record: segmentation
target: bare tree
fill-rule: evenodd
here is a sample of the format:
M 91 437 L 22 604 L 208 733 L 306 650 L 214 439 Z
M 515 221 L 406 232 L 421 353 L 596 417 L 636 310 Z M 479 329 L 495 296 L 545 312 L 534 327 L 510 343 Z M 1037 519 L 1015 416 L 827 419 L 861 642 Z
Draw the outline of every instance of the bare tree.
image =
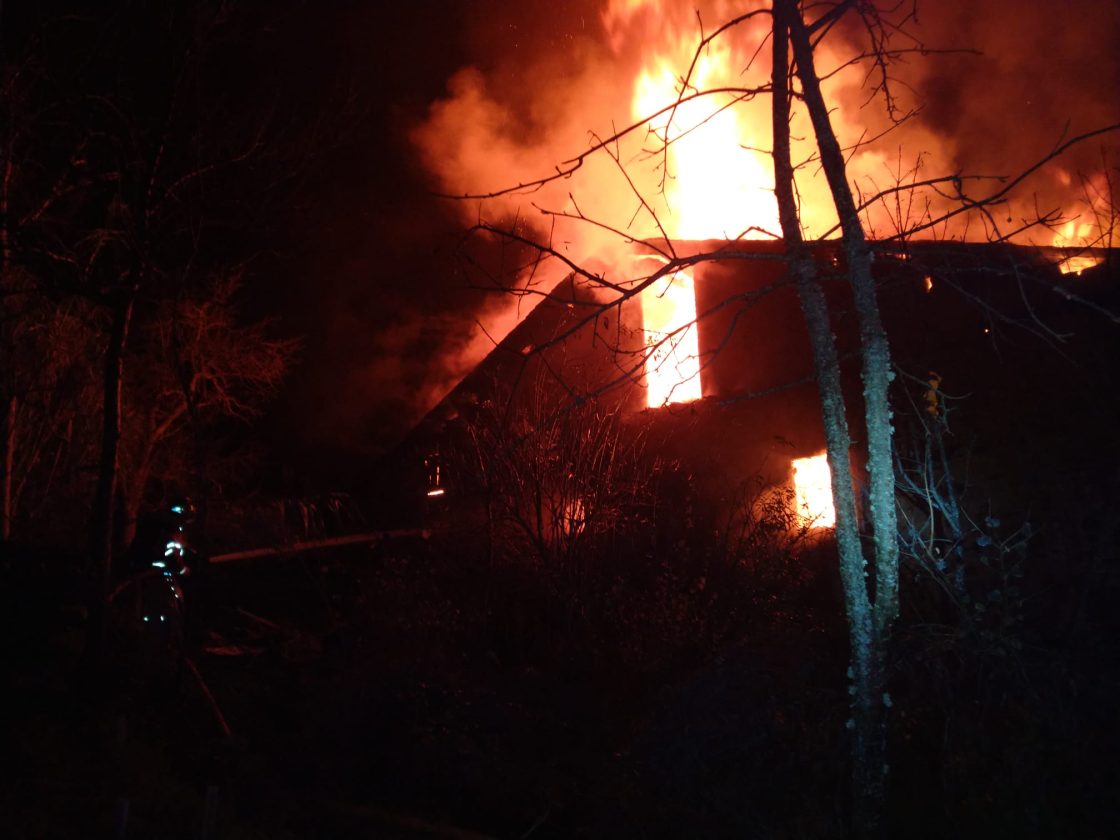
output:
M 517 553 L 534 557 L 537 567 L 578 579 L 583 565 L 607 535 L 648 512 L 654 502 L 650 479 L 660 470 L 658 457 L 647 454 L 642 430 L 624 422 L 621 408 L 593 401 L 572 405 L 551 386 L 551 378 L 539 370 L 517 394 L 501 383 L 495 383 L 482 403 L 465 408 L 459 442 L 447 452 L 451 474 L 474 486 L 483 502 L 491 553 L 512 548 Z
M 120 543 L 127 539 L 148 480 L 178 472 L 177 485 L 203 484 L 220 417 L 249 418 L 275 392 L 294 345 L 274 339 L 267 323 L 247 324 L 237 316 L 236 282 L 263 244 L 263 202 L 295 182 L 317 126 L 293 127 L 278 95 L 252 98 L 217 68 L 231 55 L 266 46 L 259 16 L 219 2 L 152 4 L 127 2 L 104 15 L 45 16 L 22 45 L 28 58 L 3 55 L 4 113 L 18 118 L 0 125 L 3 256 L 0 275 L 4 351 L 22 335 L 19 355 L 7 355 L 0 367 L 0 512 L 7 535 L 18 503 L 28 510 L 33 498 L 57 503 L 36 513 L 58 533 L 80 533 L 60 524 L 80 511 L 88 518 L 92 661 L 102 652 L 104 595 L 112 589 Z M 57 490 L 61 473 L 80 494 L 64 505 Z M 67 341 L 44 344 L 55 327 L 66 332 Z M 32 358 L 37 347 L 50 349 L 46 359 Z
M 31 230 L 83 187 L 85 181 L 80 149 L 69 145 L 70 136 L 59 139 L 58 113 L 45 102 L 52 93 L 52 81 L 42 37 L 35 37 L 25 50 L 13 50 L 0 12 L 0 142 L 0 406 L 0 539 L 8 539 L 17 532 L 22 498 L 38 465 L 45 465 L 43 481 L 57 492 L 58 475 L 68 472 L 67 451 L 82 448 L 81 439 L 80 406 L 90 404 L 89 374 L 99 322 L 92 308 L 84 303 L 48 293 L 42 272 L 34 263 L 35 238 Z
M 42 513 L 53 507 L 49 500 L 69 500 L 76 508 L 87 483 L 79 478 L 82 465 L 91 461 L 94 434 L 92 408 L 98 404 L 96 360 L 99 332 L 97 313 L 81 299 L 55 301 L 37 294 L 22 294 L 18 306 L 9 306 L 3 330 L 5 363 L 3 385 L 7 407 L 3 429 L 3 538 L 27 538 L 35 534 Z
M 178 298 L 161 301 L 139 329 L 126 377 L 122 423 L 124 434 L 121 456 L 122 506 L 126 524 L 122 540 L 126 545 L 131 539 L 148 484 L 155 476 L 185 486 L 191 484 L 206 493 L 204 470 L 207 437 L 218 419 L 250 420 L 257 415 L 280 386 L 299 342 L 269 337 L 269 322 L 243 324 L 238 317 L 235 296 L 240 286 L 239 276 L 215 277 L 201 289 Z M 193 480 L 185 480 L 183 463 L 193 463 Z
M 810 32 L 794 0 L 777 0 L 774 9 L 772 83 L 775 183 L 783 236 L 791 255 L 790 270 L 795 278 L 811 340 L 825 432 L 836 516 L 836 532 L 851 647 L 850 676 L 853 682 L 853 789 L 857 832 L 864 836 L 880 835 L 886 780 L 886 748 L 884 727 L 886 656 L 891 625 L 898 613 L 898 550 L 888 385 L 893 376 L 889 348 L 879 312 L 871 269 L 871 255 L 848 183 L 842 151 L 831 126 L 814 61 Z M 830 326 L 828 307 L 813 265 L 802 243 L 789 146 L 790 90 L 788 82 L 791 46 L 797 75 L 820 151 L 820 157 L 839 216 L 860 333 L 869 479 L 870 520 L 875 548 L 869 564 L 861 543 L 850 457 L 851 444 L 835 339 Z M 874 595 L 868 591 L 867 568 L 874 567 Z

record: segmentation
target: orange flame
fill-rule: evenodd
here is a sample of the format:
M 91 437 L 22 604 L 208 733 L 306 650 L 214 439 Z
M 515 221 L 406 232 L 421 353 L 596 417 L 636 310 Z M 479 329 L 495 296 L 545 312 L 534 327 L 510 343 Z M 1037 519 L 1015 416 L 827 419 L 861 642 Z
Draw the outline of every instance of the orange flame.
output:
M 1078 274 L 1101 263 L 1102 259 L 1096 254 L 1089 252 L 1091 248 L 1111 248 L 1120 232 L 1120 212 L 1112 183 L 1102 171 L 1091 177 L 1079 176 L 1081 196 L 1077 212 L 1066 212 L 1067 221 L 1053 233 L 1052 246 L 1066 250 L 1067 254 L 1057 265 L 1063 274 Z M 1070 173 L 1063 168 L 1056 172 L 1058 182 L 1064 187 L 1073 189 L 1073 179 Z
M 660 222 L 673 239 L 758 238 L 779 230 L 772 168 L 765 153 L 751 148 L 760 145 L 744 122 L 740 107 L 728 107 L 728 97 L 693 98 L 676 106 L 681 88 L 677 75 L 679 68 L 666 57 L 659 57 L 639 73 L 635 83 L 632 110 L 635 119 L 650 119 L 649 130 L 660 146 L 665 143 L 668 153 L 662 162 L 665 181 L 659 204 L 663 205 Z M 726 46 L 706 53 L 699 61 L 690 84 L 700 90 L 742 84 L 733 78 L 730 50 Z
M 1098 228 L 1093 223 L 1084 221 L 1079 217 L 1065 224 L 1054 234 L 1053 245 L 1059 248 L 1087 248 Z M 1064 274 L 1079 274 L 1083 271 L 1097 265 L 1101 262 L 1100 258 L 1092 254 L 1073 254 L 1058 262 L 1059 270 Z

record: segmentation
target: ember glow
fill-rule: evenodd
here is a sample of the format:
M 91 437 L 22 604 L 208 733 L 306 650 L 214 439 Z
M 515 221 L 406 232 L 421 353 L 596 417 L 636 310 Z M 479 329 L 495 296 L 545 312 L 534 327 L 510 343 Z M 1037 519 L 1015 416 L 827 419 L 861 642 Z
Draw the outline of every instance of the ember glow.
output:
M 818 455 L 792 460 L 792 466 L 796 508 L 800 523 L 803 527 L 816 528 L 834 527 L 836 519 L 831 486 L 831 476 L 826 454 L 822 452 Z
M 1078 256 L 1072 256 L 1061 261 L 1058 266 L 1059 270 L 1064 274 L 1072 274 L 1079 275 L 1085 270 L 1092 268 L 1102 262 L 1099 258 L 1089 255 L 1080 255 Z
M 565 501 L 559 519 L 559 525 L 560 533 L 567 537 L 577 536 L 583 532 L 587 525 L 587 507 L 582 499 L 576 498 Z
M 1055 234 L 1053 243 L 1056 247 L 1065 248 L 1085 247 L 1100 227 L 1079 219 L 1070 220 Z M 1062 260 L 1058 265 L 1060 271 L 1064 274 L 1079 274 L 1083 271 L 1093 267 L 1101 262 L 1100 258 L 1090 254 L 1074 254 Z

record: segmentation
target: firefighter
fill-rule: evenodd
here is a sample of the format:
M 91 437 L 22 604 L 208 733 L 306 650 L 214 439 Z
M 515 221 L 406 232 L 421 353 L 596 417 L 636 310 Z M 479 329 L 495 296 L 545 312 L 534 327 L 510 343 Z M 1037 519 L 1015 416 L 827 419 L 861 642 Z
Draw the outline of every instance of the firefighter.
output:
M 145 514 L 138 523 L 136 535 L 127 554 L 129 575 L 142 579 L 140 586 L 141 593 L 140 620 L 154 632 L 171 636 L 194 636 L 197 622 L 198 579 L 202 570 L 201 557 L 192 544 L 193 528 L 196 518 L 196 510 L 190 498 L 175 498 L 161 509 Z

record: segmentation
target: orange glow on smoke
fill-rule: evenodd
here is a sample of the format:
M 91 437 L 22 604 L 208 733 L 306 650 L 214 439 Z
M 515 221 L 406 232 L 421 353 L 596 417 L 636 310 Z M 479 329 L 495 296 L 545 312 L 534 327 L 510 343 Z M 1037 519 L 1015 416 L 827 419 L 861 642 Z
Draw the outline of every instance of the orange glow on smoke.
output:
M 603 0 L 598 23 L 583 20 L 574 38 L 549 38 L 554 48 L 519 51 L 516 66 L 503 62 L 459 69 L 410 140 L 446 194 L 488 196 L 458 204 L 467 225 L 482 221 L 503 230 L 516 218 L 520 233 L 555 249 L 518 277 L 499 277 L 501 284 L 523 291 L 483 314 L 466 350 L 457 343 L 447 359 L 449 383 L 469 370 L 578 264 L 624 288 L 650 273 L 635 267 L 632 243 L 733 238 L 768 238 L 780 235 L 773 185 L 768 15 L 762 14 L 721 32 L 697 54 L 700 39 L 737 13 L 768 4 L 674 3 L 663 0 Z M 905 92 L 938 63 L 900 63 L 895 116 L 870 103 L 866 84 L 878 78 L 873 68 L 854 60 L 862 48 L 839 29 L 817 45 L 815 54 L 833 127 L 845 152 L 848 180 L 862 197 L 889 194 L 860 213 L 870 240 L 894 235 L 958 208 L 945 189 L 921 189 L 911 198 L 892 190 L 959 172 L 964 157 L 970 174 L 992 174 L 985 154 L 971 155 L 970 145 L 921 118 L 896 124 L 892 118 L 924 104 Z M 1061 232 L 1027 228 L 1013 237 L 1017 243 L 1070 248 L 1056 257 L 1063 272 L 1080 272 L 1099 261 L 1086 247 L 1109 247 L 1118 231 L 1108 166 L 1083 159 L 1071 168 L 1039 170 L 1039 180 L 1008 201 L 1005 222 L 979 212 L 955 215 L 917 234 L 917 238 L 988 241 L 1040 213 L 1059 209 L 1064 219 Z M 806 240 L 838 235 L 833 201 L 820 168 L 815 138 L 803 104 L 794 98 L 790 125 L 800 226 Z M 700 398 L 695 327 L 679 334 L 669 356 L 644 366 L 651 406 Z M 695 317 L 695 302 L 682 300 L 693 279 L 681 277 L 676 288 L 643 294 L 647 346 Z M 993 86 L 961 100 L 971 115 L 986 116 L 1004 96 Z M 976 200 L 999 188 L 984 182 L 966 182 Z M 1036 144 L 1041 155 L 1053 140 L 1048 134 Z M 662 311 L 676 300 L 685 308 L 675 314 Z M 1014 167 L 1036 160 L 1019 155 Z M 1008 124 L 1009 135 L 1027 130 Z
M 831 527 L 835 525 L 836 517 L 831 488 L 831 475 L 825 452 L 814 456 L 792 460 L 792 464 L 796 506 L 800 524 L 804 527 L 816 528 Z
M 694 282 L 691 275 L 683 271 L 660 279 L 641 294 L 644 336 L 647 355 L 645 366 L 648 407 L 656 408 L 667 404 L 688 402 L 701 398 L 701 390 Z

